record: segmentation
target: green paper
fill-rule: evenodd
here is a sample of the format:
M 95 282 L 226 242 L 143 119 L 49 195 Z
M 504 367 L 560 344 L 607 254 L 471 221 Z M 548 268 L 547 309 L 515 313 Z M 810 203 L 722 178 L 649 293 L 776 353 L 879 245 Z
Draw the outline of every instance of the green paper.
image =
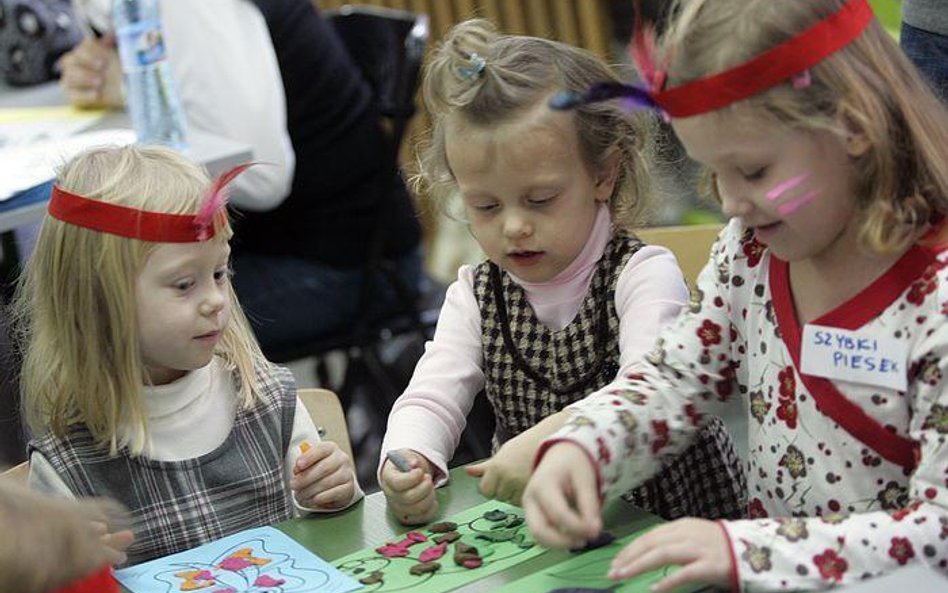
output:
M 544 553 L 546 549 L 537 545 L 522 547 L 523 542 L 532 542 L 524 522 L 514 520 L 523 517 L 523 509 L 495 501 L 488 501 L 449 518 L 438 520 L 456 522 L 463 541 L 476 546 L 483 561 L 482 567 L 470 569 L 454 564 L 454 544 L 450 544 L 444 556 L 436 561 L 441 564 L 441 569 L 434 573 L 415 576 L 410 574 L 410 568 L 419 562 L 418 558 L 421 552 L 434 544 L 431 540 L 438 534 L 430 532 L 426 526 L 413 529 L 428 536 L 430 541 L 409 546 L 409 555 L 405 557 L 386 558 L 374 550 L 388 542 L 380 542 L 372 548 L 360 551 L 332 562 L 337 569 L 358 581 L 378 569 L 384 573 L 383 583 L 364 586 L 353 593 L 378 593 L 401 592 L 420 593 L 442 593 L 481 579 Z M 475 538 L 479 533 L 494 533 L 512 531 L 514 536 L 507 541 L 491 542 Z M 484 517 L 485 513 L 496 510 L 500 512 L 493 521 Z M 401 541 L 405 536 L 400 536 L 394 541 Z
M 508 584 L 494 593 L 546 592 L 561 588 L 579 587 L 595 589 L 602 589 L 604 593 L 649 593 L 649 587 L 675 570 L 673 566 L 643 574 L 621 582 L 605 578 L 612 560 L 629 542 L 649 531 L 645 529 L 626 537 L 618 539 L 609 545 L 577 554 L 575 557 Z M 678 587 L 674 593 L 685 593 L 705 589 L 707 585 L 695 584 Z

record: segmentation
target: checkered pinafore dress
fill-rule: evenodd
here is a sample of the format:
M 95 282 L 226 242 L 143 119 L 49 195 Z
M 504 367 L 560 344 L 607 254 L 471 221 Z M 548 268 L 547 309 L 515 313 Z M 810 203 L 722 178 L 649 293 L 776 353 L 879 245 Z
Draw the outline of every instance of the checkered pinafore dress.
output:
M 522 288 L 492 262 L 483 262 L 474 271 L 474 292 L 480 309 L 486 394 L 494 410 L 496 425 L 493 443 L 494 451 L 507 440 L 530 428 L 548 416 L 602 388 L 615 378 L 619 367 L 618 329 L 619 321 L 615 308 L 615 285 L 629 258 L 644 245 L 629 235 L 617 232 L 604 251 L 591 280 L 588 292 L 574 320 L 562 330 L 554 331 L 538 320 Z M 690 516 L 709 518 L 738 518 L 743 516 L 746 485 L 740 463 L 729 435 L 720 419 L 709 415 L 707 423 L 697 435 L 694 443 L 646 483 L 625 495 L 631 502 L 666 519 Z
M 269 525 L 293 517 L 293 505 L 284 484 L 284 457 L 291 439 L 296 403 L 296 392 L 292 375 L 285 369 L 277 367 L 274 374 L 257 373 L 265 397 L 250 409 L 238 409 L 233 429 L 225 442 L 215 450 L 197 458 L 179 461 L 156 461 L 139 456 L 133 457 L 124 449 L 114 456 L 97 444 L 84 426 L 74 426 L 64 440 L 48 434 L 30 443 L 30 449 L 41 451 L 76 497 L 108 497 L 124 505 L 130 512 L 135 541 L 127 551 L 129 565 L 189 549 L 247 528 Z

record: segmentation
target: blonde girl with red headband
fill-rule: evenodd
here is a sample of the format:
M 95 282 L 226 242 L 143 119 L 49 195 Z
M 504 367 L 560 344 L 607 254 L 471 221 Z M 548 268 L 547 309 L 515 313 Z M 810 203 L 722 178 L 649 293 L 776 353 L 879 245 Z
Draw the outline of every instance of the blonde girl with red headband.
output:
M 350 459 L 335 444 L 321 441 L 312 419 L 298 399 L 292 375 L 264 359 L 231 288 L 229 262 L 231 230 L 225 208 L 227 183 L 246 167 L 240 167 L 212 182 L 203 170 L 171 150 L 135 146 L 87 150 L 64 165 L 55 183 L 46 219 L 16 297 L 26 350 L 21 381 L 25 411 L 34 436 L 30 443 L 31 484 L 47 491 L 78 497 L 107 497 L 122 503 L 130 512 L 135 540 L 127 551 L 129 564 L 181 551 L 246 528 L 276 523 L 302 512 L 341 509 L 361 496 Z
M 690 155 L 707 167 L 713 191 L 730 220 L 713 249 L 691 307 L 669 329 L 638 374 L 613 384 L 575 409 L 571 421 L 543 444 L 523 500 L 529 525 L 540 542 L 555 546 L 575 545 L 601 530 L 600 498 L 613 496 L 644 480 L 691 441 L 694 416 L 707 412 L 720 397 L 746 400 L 749 426 L 749 517 L 744 520 L 714 522 L 686 518 L 658 528 L 632 542 L 613 559 L 609 577 L 622 579 L 672 563 L 681 567 L 654 587 L 659 592 L 690 581 L 747 591 L 815 590 L 852 583 L 917 563 L 948 574 L 948 246 L 945 215 L 948 210 L 948 114 L 862 0 L 773 1 L 769 0 L 685 0 L 675 5 L 674 20 L 655 57 L 644 33 L 636 34 L 636 56 L 648 86 L 642 90 L 599 85 L 583 93 L 554 100 L 559 108 L 619 96 L 663 110 Z

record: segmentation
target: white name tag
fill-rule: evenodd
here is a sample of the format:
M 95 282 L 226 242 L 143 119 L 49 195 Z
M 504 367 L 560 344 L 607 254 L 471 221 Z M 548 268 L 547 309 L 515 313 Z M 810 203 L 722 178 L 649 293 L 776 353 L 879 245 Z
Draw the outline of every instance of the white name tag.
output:
M 908 342 L 885 335 L 878 335 L 872 332 L 849 331 L 837 328 L 808 324 L 803 328 L 801 363 L 802 373 L 825 378 L 854 382 L 867 385 L 886 387 L 905 392 L 907 385 Z

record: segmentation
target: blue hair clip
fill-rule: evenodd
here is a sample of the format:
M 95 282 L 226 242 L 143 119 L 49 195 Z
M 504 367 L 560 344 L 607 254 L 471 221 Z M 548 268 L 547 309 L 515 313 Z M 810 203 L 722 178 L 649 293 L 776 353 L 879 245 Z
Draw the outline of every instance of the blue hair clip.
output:
M 549 101 L 549 107 L 555 110 L 568 110 L 583 105 L 621 98 L 628 108 L 649 108 L 658 109 L 658 105 L 654 101 L 650 94 L 646 90 L 636 86 L 609 81 L 596 83 L 584 92 L 580 93 L 569 91 L 561 91 L 555 94 Z
M 475 52 L 472 52 L 468 58 L 471 63 L 469 66 L 461 66 L 456 69 L 458 75 L 464 79 L 475 79 L 480 77 L 486 66 L 486 60 Z

